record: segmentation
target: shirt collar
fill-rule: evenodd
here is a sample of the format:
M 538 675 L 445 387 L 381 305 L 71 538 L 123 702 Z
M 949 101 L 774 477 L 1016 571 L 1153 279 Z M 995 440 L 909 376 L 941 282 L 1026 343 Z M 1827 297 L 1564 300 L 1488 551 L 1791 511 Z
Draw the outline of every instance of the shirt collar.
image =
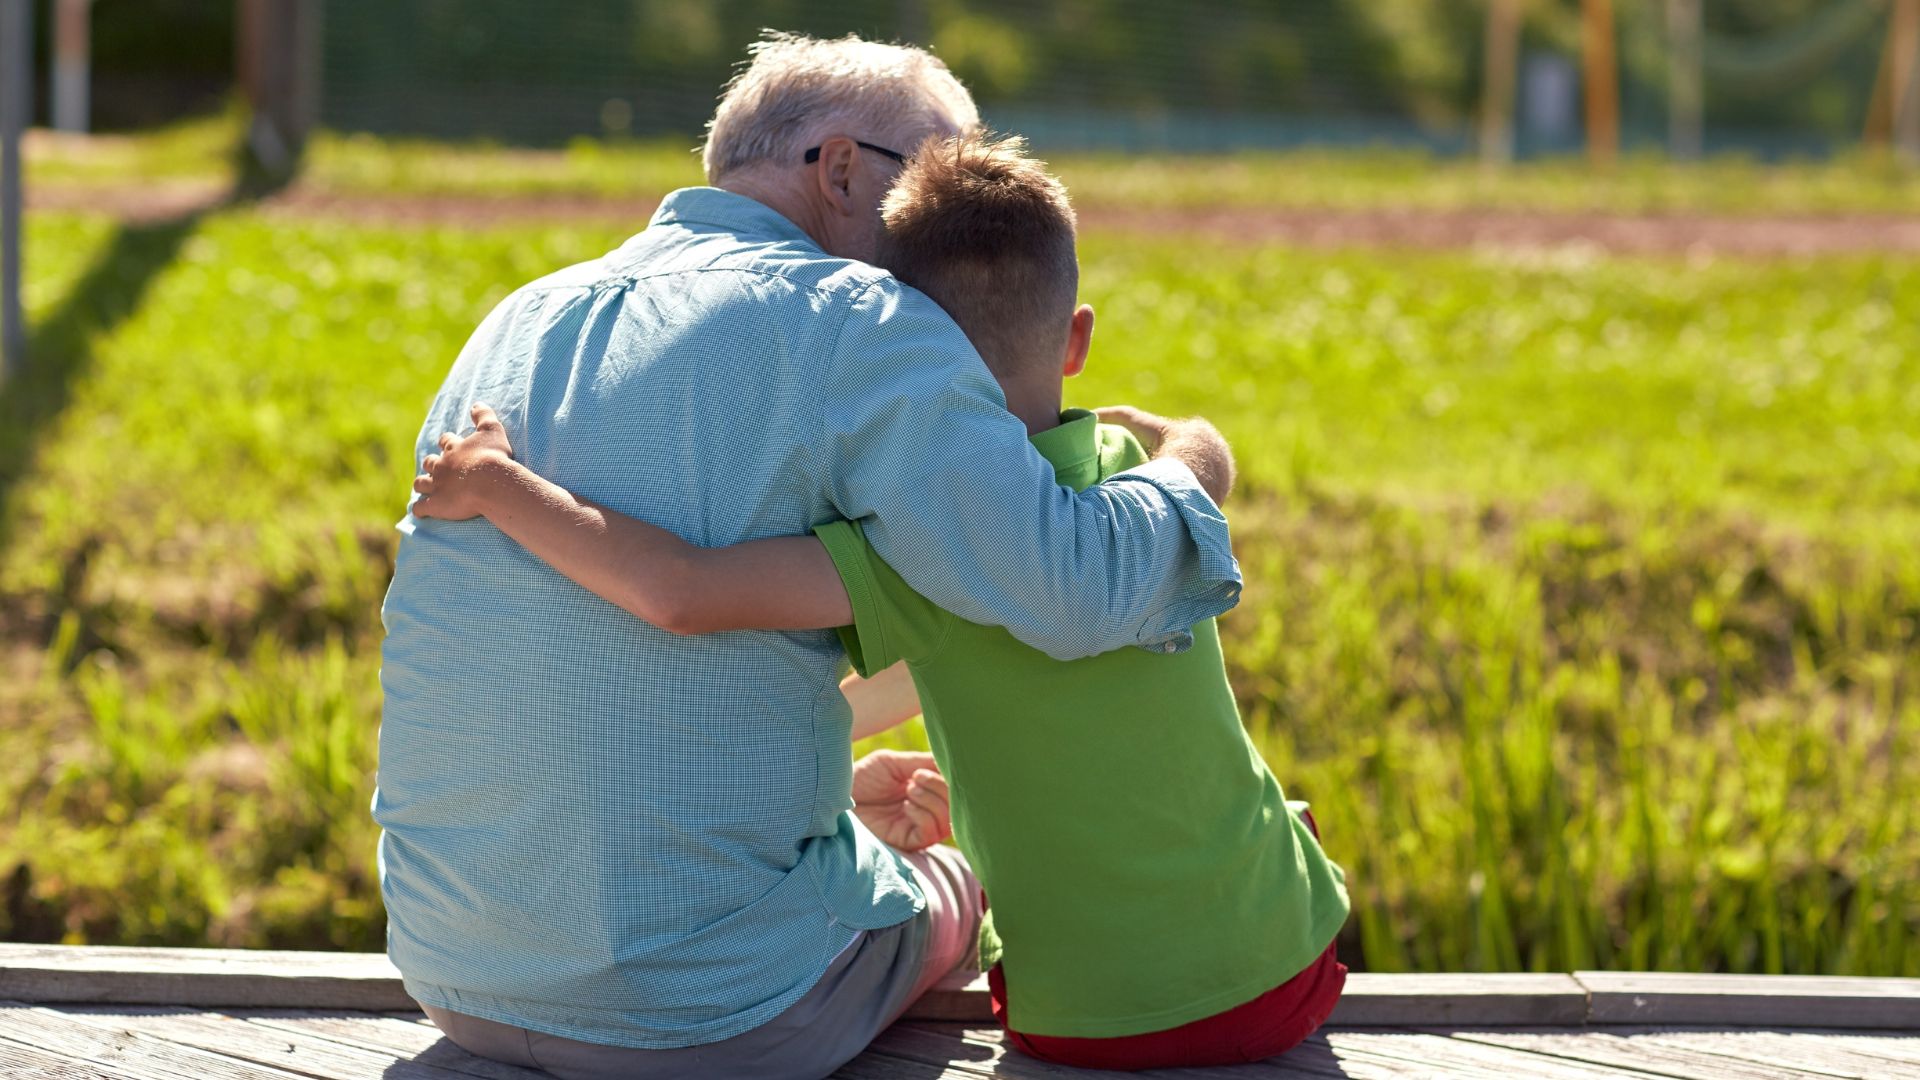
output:
M 1095 414 L 1086 409 L 1069 409 L 1062 412 L 1060 425 L 1031 435 L 1029 440 L 1036 450 L 1053 465 L 1058 483 L 1078 489 L 1098 481 L 1098 422 Z
M 679 223 L 717 226 L 742 238 L 799 242 L 817 250 L 819 245 L 798 226 L 775 210 L 751 198 L 717 188 L 704 186 L 679 189 L 667 195 L 656 210 L 649 224 Z

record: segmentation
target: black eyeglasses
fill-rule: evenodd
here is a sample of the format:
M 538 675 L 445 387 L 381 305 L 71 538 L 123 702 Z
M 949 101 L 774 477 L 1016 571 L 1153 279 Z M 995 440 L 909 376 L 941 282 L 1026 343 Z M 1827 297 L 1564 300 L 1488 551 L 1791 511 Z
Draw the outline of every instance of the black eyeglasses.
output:
M 889 158 L 903 165 L 907 163 L 907 157 L 895 151 L 873 144 L 856 140 L 856 146 L 873 151 Z M 807 164 L 815 164 L 820 158 L 822 147 L 817 146 L 806 150 L 803 162 Z

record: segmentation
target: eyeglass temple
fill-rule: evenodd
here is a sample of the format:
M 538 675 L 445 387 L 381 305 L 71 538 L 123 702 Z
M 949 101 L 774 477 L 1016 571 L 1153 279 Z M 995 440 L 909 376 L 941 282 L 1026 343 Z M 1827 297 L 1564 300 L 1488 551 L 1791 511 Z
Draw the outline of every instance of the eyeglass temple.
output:
M 856 146 L 879 153 L 901 164 L 905 164 L 907 159 L 904 155 L 892 150 L 873 144 L 856 140 Z M 823 148 L 817 146 L 805 151 L 804 163 L 811 164 L 818 162 Z

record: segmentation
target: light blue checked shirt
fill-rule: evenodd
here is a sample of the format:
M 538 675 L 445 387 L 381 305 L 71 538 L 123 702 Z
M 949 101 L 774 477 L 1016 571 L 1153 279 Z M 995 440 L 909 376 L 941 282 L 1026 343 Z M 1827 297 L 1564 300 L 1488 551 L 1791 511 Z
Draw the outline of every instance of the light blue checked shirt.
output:
M 850 713 L 835 684 L 842 652 L 833 632 L 741 632 L 680 639 L 640 622 L 567 581 L 485 522 L 407 520 L 387 603 L 377 816 L 391 955 L 415 998 L 451 1010 L 601 1044 L 668 1048 L 717 1041 L 764 1024 L 802 996 L 857 933 L 910 919 L 923 904 L 903 865 L 850 815 Z M 742 196 L 700 187 L 669 195 L 646 230 L 612 253 L 520 288 L 486 318 L 456 362 L 420 431 L 419 453 L 443 430 L 464 430 L 471 402 L 496 406 L 523 461 L 566 488 L 709 547 L 796 533 L 835 518 L 862 519 L 874 549 L 932 601 L 1065 658 L 1131 645 L 1177 650 L 1192 624 L 1232 606 L 1240 586 L 1223 519 L 1182 465 L 1160 461 L 1078 495 L 1057 484 L 965 337 L 936 304 L 873 267 L 829 256 L 780 214 Z

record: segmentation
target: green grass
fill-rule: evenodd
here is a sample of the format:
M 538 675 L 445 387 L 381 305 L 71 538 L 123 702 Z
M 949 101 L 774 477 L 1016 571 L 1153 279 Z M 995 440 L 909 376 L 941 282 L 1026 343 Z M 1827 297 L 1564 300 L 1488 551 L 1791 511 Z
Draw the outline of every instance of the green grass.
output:
M 1705 262 L 1225 249 L 1095 235 L 1084 243 L 1085 296 L 1101 310 L 1093 364 L 1069 396 L 1209 414 L 1239 447 L 1245 482 L 1230 509 L 1249 590 L 1222 630 L 1247 722 L 1291 795 L 1309 798 L 1355 892 L 1349 955 L 1375 970 L 1606 966 L 1920 975 L 1920 557 L 1912 544 L 1920 513 L 1920 260 Z M 37 215 L 29 222 L 39 374 L 0 393 L 0 708 L 0 802 L 28 808 L 0 839 L 0 936 L 112 942 L 380 948 L 382 937 L 368 816 L 378 709 L 379 614 L 419 416 L 467 332 L 509 287 L 622 240 L 610 227 L 407 228 L 295 221 L 236 210 L 184 227 L 119 228 L 87 215 Z
M 241 113 L 229 112 L 178 123 L 159 132 L 135 136 L 105 135 L 77 138 L 40 130 L 28 131 L 24 166 L 25 182 L 31 188 L 68 188 L 132 186 L 189 182 L 221 183 L 228 178 L 241 128 Z
M 1631 213 L 1909 213 L 1920 204 L 1920 172 L 1884 155 L 1861 151 L 1832 162 L 1799 161 L 1770 166 L 1733 156 L 1680 165 L 1655 156 L 1629 157 L 1610 173 L 1597 174 L 1576 158 L 1534 161 L 1490 174 L 1473 160 L 1391 150 L 1238 154 L 1203 158 L 1067 154 L 1052 161 L 1085 209 L 1193 209 L 1283 207 L 1440 210 L 1490 208 Z M 693 140 L 577 141 L 562 151 L 533 151 L 482 144 L 319 133 L 308 157 L 305 182 L 316 190 L 345 195 L 655 197 L 675 188 L 703 182 Z M 239 121 L 237 113 L 181 124 L 160 134 L 83 142 L 39 140 L 27 163 L 29 184 L 86 187 L 197 181 L 215 185 L 225 180 Z

